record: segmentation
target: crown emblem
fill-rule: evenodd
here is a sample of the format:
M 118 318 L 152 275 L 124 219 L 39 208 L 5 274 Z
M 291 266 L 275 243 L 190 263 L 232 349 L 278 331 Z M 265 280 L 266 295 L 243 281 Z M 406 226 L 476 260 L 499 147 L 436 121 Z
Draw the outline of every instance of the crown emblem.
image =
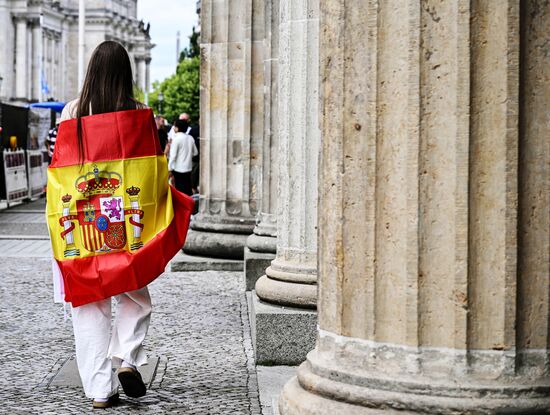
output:
M 65 195 L 61 197 L 63 198 L 61 198 L 63 203 L 68 203 L 72 200 L 72 196 L 68 194 Z
M 131 187 L 126 189 L 126 193 L 131 196 L 137 196 L 139 193 L 141 188 L 133 186 Z
M 121 186 L 122 178 L 120 174 L 113 172 L 100 171 L 95 165 L 93 171 L 81 176 L 76 179 L 75 186 L 78 192 L 82 193 L 86 196 L 99 195 L 111 195 Z

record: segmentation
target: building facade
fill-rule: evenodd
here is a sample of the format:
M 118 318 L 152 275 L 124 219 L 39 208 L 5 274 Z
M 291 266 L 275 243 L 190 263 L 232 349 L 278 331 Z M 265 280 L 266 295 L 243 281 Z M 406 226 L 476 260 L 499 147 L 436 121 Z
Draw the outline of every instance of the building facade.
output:
M 0 76 L 3 80 L 0 84 L 0 100 L 6 102 L 10 101 L 22 103 L 49 100 L 67 101 L 76 98 L 78 90 L 78 0 L 0 0 Z M 104 40 L 115 40 L 124 45 L 128 51 L 133 67 L 136 84 L 143 92 L 149 89 L 149 68 L 152 45 L 149 33 L 149 27 L 137 19 L 137 0 L 87 0 L 86 5 L 85 48 L 85 66 L 95 47 Z

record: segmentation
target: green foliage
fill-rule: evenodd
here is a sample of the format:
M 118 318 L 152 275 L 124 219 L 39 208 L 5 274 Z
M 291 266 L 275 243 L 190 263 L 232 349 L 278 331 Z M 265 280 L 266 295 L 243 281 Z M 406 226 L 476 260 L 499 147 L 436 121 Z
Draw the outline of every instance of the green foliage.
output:
M 181 113 L 185 112 L 190 115 L 192 122 L 197 122 L 199 118 L 200 90 L 200 57 L 199 34 L 194 27 L 192 33 L 189 37 L 189 47 L 183 50 L 175 74 L 167 78 L 161 82 L 155 81 L 152 86 L 153 90 L 149 96 L 149 105 L 156 113 L 164 116 L 171 124 Z M 159 93 L 163 93 L 163 99 L 159 107 L 159 101 L 158 97 Z
M 144 92 L 136 85 L 134 85 L 133 92 L 134 94 L 134 98 L 139 102 L 144 103 Z
M 165 99 L 161 103 L 160 112 L 170 123 L 182 113 L 185 112 L 189 113 L 193 122 L 197 121 L 199 117 L 200 87 L 200 81 L 199 77 L 200 69 L 200 57 L 186 58 L 179 63 L 175 74 L 167 78 L 160 83 L 155 82 L 153 85 L 153 91 L 149 97 L 149 106 L 154 109 L 155 113 L 159 113 L 159 103 L 158 96 L 161 91 Z
M 200 56 L 200 47 L 198 42 L 199 40 L 199 32 L 195 32 L 195 27 L 192 28 L 192 33 L 189 37 L 189 47 L 184 49 L 181 53 L 179 58 L 180 62 L 185 59 L 192 58 Z

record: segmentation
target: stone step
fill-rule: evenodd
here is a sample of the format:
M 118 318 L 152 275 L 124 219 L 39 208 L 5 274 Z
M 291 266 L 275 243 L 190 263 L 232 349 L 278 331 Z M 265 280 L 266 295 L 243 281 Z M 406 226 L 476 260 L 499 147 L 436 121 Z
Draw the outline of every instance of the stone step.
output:
M 14 222 L 0 221 L 0 235 L 37 235 L 48 236 L 48 230 L 45 222 L 41 223 L 23 222 Z M 1 219 L 5 219 L 5 216 L 9 216 L 11 215 L 3 215 L 4 217 Z
M 285 383 L 295 376 L 298 368 L 297 366 L 256 366 L 260 402 L 262 409 L 262 415 L 279 415 L 278 403 L 278 399 Z
M 71 356 L 63 365 L 57 373 L 53 377 L 47 387 L 69 387 L 78 388 L 82 387 L 82 384 L 78 370 L 75 357 Z M 157 374 L 157 369 L 159 362 L 159 357 L 153 357 L 148 359 L 147 364 L 146 364 L 137 368 L 142 376 L 143 381 L 149 389 L 156 375 L 157 375 L 162 379 L 163 373 Z M 117 367 L 113 367 L 113 372 L 119 368 Z
M 48 258 L 52 256 L 51 249 L 51 245 L 49 239 L 38 239 L 16 238 L 8 239 L 4 238 L 0 238 L 0 252 L 2 257 L 15 257 L 19 258 L 40 257 Z
M 19 235 L 13 234 L 15 235 L 0 235 L 0 240 L 49 240 L 50 239 L 48 235 Z
M 185 253 L 179 253 L 171 260 L 170 269 L 173 272 L 205 271 L 243 271 L 244 267 L 242 260 L 238 260 L 214 258 L 183 254 Z

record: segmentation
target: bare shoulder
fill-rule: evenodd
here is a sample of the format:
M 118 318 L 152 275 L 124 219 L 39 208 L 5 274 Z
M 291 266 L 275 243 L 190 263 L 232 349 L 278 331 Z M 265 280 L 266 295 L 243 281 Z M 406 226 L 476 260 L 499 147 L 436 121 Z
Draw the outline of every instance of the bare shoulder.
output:
M 67 103 L 63 109 L 60 119 L 60 121 L 64 121 L 69 119 L 76 118 L 77 109 L 78 103 L 78 98 Z

